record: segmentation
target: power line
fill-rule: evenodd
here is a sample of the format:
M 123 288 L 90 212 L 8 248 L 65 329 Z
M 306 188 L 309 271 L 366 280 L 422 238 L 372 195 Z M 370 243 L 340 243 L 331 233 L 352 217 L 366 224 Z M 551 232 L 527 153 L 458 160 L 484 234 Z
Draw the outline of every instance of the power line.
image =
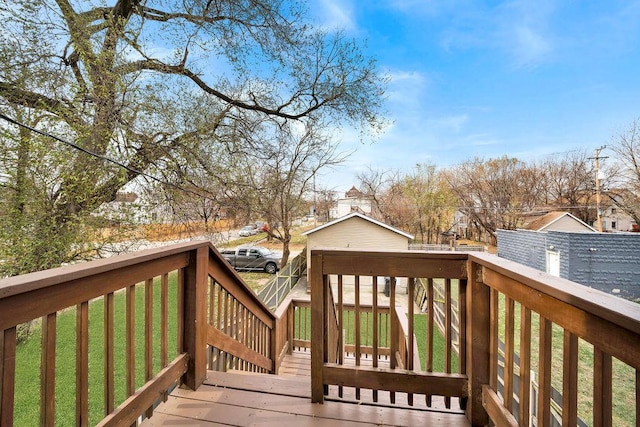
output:
M 0 117 L 8 122 L 38 134 L 55 140 L 93 157 L 106 161 L 133 173 L 150 179 L 157 182 L 177 189 L 186 193 L 195 195 L 199 197 L 210 198 L 197 192 L 182 187 L 178 185 L 131 167 L 119 161 L 104 155 L 99 154 L 44 131 L 32 127 L 7 116 L 3 113 L 0 113 Z

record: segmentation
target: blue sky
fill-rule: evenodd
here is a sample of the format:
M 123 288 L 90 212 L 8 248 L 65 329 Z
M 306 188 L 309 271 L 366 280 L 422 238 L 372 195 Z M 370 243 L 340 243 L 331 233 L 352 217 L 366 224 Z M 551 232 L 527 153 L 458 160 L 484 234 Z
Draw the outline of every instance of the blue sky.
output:
M 366 43 L 365 51 L 377 59 L 380 70 L 390 76 L 386 109 L 393 124 L 373 143 L 362 143 L 356 133 L 346 130 L 342 136 L 341 148 L 358 150 L 343 167 L 325 173 L 318 182 L 344 192 L 356 182 L 355 175 L 369 167 L 408 171 L 417 163 L 430 163 L 443 167 L 455 165 L 475 157 L 488 158 L 506 155 L 526 160 L 541 159 L 549 155 L 579 149 L 589 151 L 607 144 L 640 114 L 640 0 L 563 1 L 383 0 L 311 0 L 311 9 L 317 22 L 324 26 L 344 28 L 348 35 Z

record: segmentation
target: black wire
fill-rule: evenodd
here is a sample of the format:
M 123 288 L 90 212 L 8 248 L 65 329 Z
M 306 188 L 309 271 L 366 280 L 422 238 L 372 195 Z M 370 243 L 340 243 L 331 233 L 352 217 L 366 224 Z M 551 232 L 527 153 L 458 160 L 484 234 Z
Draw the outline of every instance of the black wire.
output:
M 143 176 L 162 184 L 173 187 L 183 192 L 196 195 L 199 197 L 208 198 L 194 191 L 182 187 L 176 184 L 166 181 L 154 176 L 126 165 L 114 159 L 94 152 L 84 148 L 76 144 L 46 132 L 34 128 L 7 116 L 3 113 L 0 112 L 0 118 L 1 118 L 13 124 L 43 136 L 48 137 L 67 145 L 73 148 L 91 156 L 111 163 L 140 176 Z

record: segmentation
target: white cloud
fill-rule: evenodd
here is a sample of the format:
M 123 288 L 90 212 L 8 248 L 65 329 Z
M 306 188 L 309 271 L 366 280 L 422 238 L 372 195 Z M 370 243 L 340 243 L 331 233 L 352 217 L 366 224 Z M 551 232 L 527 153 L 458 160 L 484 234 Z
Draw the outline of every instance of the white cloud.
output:
M 396 103 L 401 103 L 404 110 L 406 110 L 406 106 L 421 105 L 427 89 L 429 85 L 429 79 L 425 74 L 417 71 L 396 70 L 388 72 L 389 79 L 389 85 L 387 93 L 388 99 L 392 109 Z
M 435 117 L 428 119 L 426 125 L 445 130 L 452 131 L 456 133 L 461 132 L 463 129 L 464 125 L 468 122 L 469 118 L 468 114 L 459 114 L 457 115 L 448 116 L 440 117 Z
M 337 28 L 344 29 L 348 31 L 352 31 L 356 30 L 357 26 L 353 16 L 353 5 L 351 1 L 331 0 L 318 0 L 317 6 L 317 10 L 319 18 L 323 27 L 333 30 Z
M 554 37 L 551 22 L 556 7 L 549 1 L 540 0 L 534 3 L 521 0 L 515 0 L 505 4 L 499 10 L 496 23 L 498 30 L 494 37 L 498 38 L 497 42 L 505 48 L 511 57 L 515 67 L 528 67 L 535 66 L 547 60 L 554 49 Z
M 447 52 L 452 52 L 456 50 L 473 49 L 494 51 L 507 58 L 510 66 L 517 68 L 523 68 L 534 67 L 543 63 L 551 58 L 556 48 L 557 38 L 552 24 L 557 12 L 555 4 L 549 0 L 541 0 L 534 2 L 519 0 L 513 0 L 494 6 L 471 5 L 454 16 L 440 17 L 447 21 L 440 33 L 440 47 Z
M 519 27 L 514 29 L 514 36 L 513 41 L 516 43 L 511 47 L 516 67 L 517 66 L 523 67 L 531 65 L 536 65 L 545 59 L 551 53 L 552 48 L 547 38 L 542 34 L 529 27 Z

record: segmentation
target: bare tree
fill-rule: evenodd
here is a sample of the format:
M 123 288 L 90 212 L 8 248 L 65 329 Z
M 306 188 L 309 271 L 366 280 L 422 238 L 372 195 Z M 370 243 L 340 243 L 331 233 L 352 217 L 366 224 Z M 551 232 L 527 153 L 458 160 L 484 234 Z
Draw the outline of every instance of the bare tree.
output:
M 413 172 L 405 176 L 402 187 L 404 196 L 409 202 L 412 227 L 407 229 L 416 235 L 420 241 L 427 243 L 434 243 L 438 242 L 440 234 L 453 226 L 452 222 L 455 206 L 452 195 L 441 174 L 436 170 L 436 166 L 431 164 L 417 164 Z
M 310 196 L 312 196 L 314 176 L 322 169 L 340 164 L 344 161 L 344 155 L 338 151 L 337 143 L 322 133 L 323 125 L 308 120 L 303 126 L 276 126 L 271 128 L 272 134 L 269 140 L 263 133 L 261 149 L 252 153 L 245 159 L 246 163 L 242 170 L 247 182 L 246 204 L 253 204 L 254 211 L 268 222 L 269 226 L 267 232 L 269 236 L 281 242 L 283 250 L 282 265 L 287 263 L 290 253 L 291 232 L 294 221 L 304 216 L 308 210 Z
M 621 167 L 619 169 L 618 185 L 612 186 L 606 193 L 610 199 L 626 213 L 633 218 L 636 224 L 640 224 L 640 119 L 635 119 L 629 126 L 627 130 L 619 134 L 615 139 L 611 147 Z
M 315 202 L 315 215 L 318 220 L 322 222 L 327 222 L 330 218 L 330 209 L 337 204 L 338 197 L 337 192 L 334 190 L 321 187 L 315 190 L 314 198 Z
M 369 167 L 367 171 L 357 174 L 358 186 L 364 197 L 370 199 L 372 203 L 372 215 L 386 223 L 397 226 L 400 225 L 394 220 L 398 217 L 392 211 L 399 207 L 401 191 L 397 186 L 400 181 L 399 174 L 397 171 L 381 169 L 374 169 Z
M 595 173 L 593 169 L 593 162 L 584 150 L 567 152 L 563 154 L 550 157 L 543 162 L 537 175 L 540 180 L 544 179 L 547 185 L 545 199 L 549 205 L 568 211 L 585 222 L 590 223 L 595 219 L 596 213 L 593 202 Z
M 525 187 L 522 175 L 526 165 L 515 158 L 502 157 L 497 159 L 482 160 L 477 158 L 461 165 L 445 174 L 445 178 L 459 202 L 459 210 L 467 216 L 471 222 L 489 235 L 490 243 L 496 245 L 496 229 L 514 229 L 523 224 L 524 213 L 530 211 L 533 206 L 530 205 L 532 199 L 529 195 L 530 189 Z

